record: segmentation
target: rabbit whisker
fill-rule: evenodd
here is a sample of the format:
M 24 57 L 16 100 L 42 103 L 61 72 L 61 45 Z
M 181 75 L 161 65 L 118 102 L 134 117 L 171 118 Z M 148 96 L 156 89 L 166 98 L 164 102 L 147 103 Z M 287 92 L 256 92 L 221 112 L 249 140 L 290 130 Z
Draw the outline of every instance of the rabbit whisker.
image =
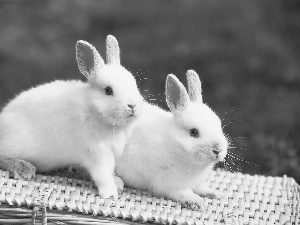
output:
M 140 68 L 135 74 L 135 76 L 140 77 L 138 76 L 144 74 L 142 73 L 139 74 L 140 71 L 145 68 L 148 64 L 146 64 Z M 147 72 L 148 72 L 148 71 L 147 70 Z
M 230 115 L 236 108 L 242 104 L 243 104 L 243 101 L 240 102 L 231 108 L 230 108 L 228 112 L 227 110 L 221 118 L 221 121 L 224 121 L 228 115 Z
M 259 166 L 257 164 L 253 163 L 250 162 L 244 159 L 240 156 L 231 152 L 229 154 L 228 152 L 228 157 L 232 158 L 230 159 L 235 159 L 246 163 L 250 166 L 255 166 L 259 168 Z

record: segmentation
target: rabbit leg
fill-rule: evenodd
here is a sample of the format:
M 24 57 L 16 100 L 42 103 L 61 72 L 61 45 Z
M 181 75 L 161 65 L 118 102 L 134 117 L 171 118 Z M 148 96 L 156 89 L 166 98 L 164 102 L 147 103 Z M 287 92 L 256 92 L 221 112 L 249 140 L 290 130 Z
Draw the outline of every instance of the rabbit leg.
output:
M 215 198 L 220 199 L 225 197 L 225 193 L 222 192 L 218 190 L 210 188 L 204 185 L 201 185 L 194 189 L 194 192 L 200 196 L 207 197 L 212 199 Z
M 118 197 L 118 191 L 114 175 L 114 167 L 115 163 L 114 156 L 112 152 L 107 151 L 105 154 L 98 155 L 94 158 L 88 161 L 86 167 L 88 170 L 98 189 L 99 196 L 102 198 L 108 198 L 112 197 L 116 200 Z M 118 184 L 120 183 L 118 179 Z
M 24 160 L 18 159 L 0 159 L 0 167 L 1 169 L 10 171 L 14 176 L 15 179 L 31 180 L 31 179 L 35 178 L 36 174 L 36 168 L 30 163 Z
M 121 192 L 122 192 L 124 188 L 124 184 L 123 180 L 119 177 L 115 175 L 114 176 L 114 180 L 118 191 Z
M 79 167 L 78 170 L 78 175 L 81 179 L 85 179 L 88 180 L 92 179 L 89 173 L 86 169 L 86 168 Z M 122 179 L 119 177 L 115 175 L 114 176 L 114 180 L 117 188 L 119 192 L 123 191 L 124 187 L 124 183 Z
M 175 192 L 171 192 L 166 195 L 173 200 L 178 201 L 179 201 L 184 204 L 182 205 L 188 208 L 195 208 L 203 210 L 205 209 L 205 202 L 203 198 L 198 195 L 197 195 L 190 189 L 184 189 L 186 190 L 182 190 Z

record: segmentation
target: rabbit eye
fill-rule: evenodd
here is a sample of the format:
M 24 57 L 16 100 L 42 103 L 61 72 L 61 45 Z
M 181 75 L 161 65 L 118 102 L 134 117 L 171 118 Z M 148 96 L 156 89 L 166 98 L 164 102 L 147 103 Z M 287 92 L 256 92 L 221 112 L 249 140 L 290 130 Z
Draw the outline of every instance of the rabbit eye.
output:
M 195 128 L 191 128 L 193 129 L 190 129 L 190 136 L 195 137 L 193 138 L 198 138 L 199 137 L 199 133 L 198 129 Z
M 113 95 L 113 91 L 111 87 L 109 86 L 105 88 L 105 94 L 108 95 Z

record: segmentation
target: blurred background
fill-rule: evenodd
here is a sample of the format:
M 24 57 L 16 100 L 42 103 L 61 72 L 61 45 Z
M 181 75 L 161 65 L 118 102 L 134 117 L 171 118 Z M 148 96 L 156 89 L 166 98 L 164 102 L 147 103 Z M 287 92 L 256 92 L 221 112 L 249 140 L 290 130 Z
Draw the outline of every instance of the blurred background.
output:
M 230 152 L 237 155 L 231 166 L 236 172 L 240 170 L 246 173 L 279 176 L 286 174 L 293 177 L 300 183 L 300 5 L 300 1 L 220 1 L 212 0 L 208 1 L 184 0 L 163 1 L 153 0 L 149 1 L 113 0 L 100 1 L 92 0 L 87 1 L 81 0 L 5 1 L 1 0 L 0 5 L 0 102 L 1 109 L 12 98 L 23 90 L 39 84 L 59 79 L 84 79 L 78 69 L 75 57 L 75 42 L 80 39 L 86 40 L 96 46 L 103 57 L 105 53 L 105 38 L 109 33 L 117 37 L 121 50 L 121 61 L 138 79 L 141 90 L 148 100 L 166 108 L 164 93 L 164 85 L 167 74 L 174 73 L 185 84 L 185 71 L 192 68 L 199 73 L 203 85 L 204 101 L 209 104 L 224 121 L 225 131 L 233 140 L 232 145 L 237 147 Z

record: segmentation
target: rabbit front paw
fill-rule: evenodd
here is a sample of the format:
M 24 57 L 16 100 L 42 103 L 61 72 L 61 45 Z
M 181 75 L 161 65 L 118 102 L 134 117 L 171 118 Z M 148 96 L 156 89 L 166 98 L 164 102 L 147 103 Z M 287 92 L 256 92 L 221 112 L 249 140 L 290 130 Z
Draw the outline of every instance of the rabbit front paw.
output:
M 198 188 L 194 190 L 196 194 L 200 195 L 198 196 L 206 197 L 212 199 L 220 199 L 225 197 L 226 195 L 226 194 L 218 190 L 203 186 L 202 187 L 198 187 Z
M 226 195 L 220 191 L 218 190 L 214 190 L 211 192 L 206 194 L 205 196 L 211 199 L 221 199 L 225 197 Z
M 117 186 L 111 186 L 113 187 L 106 186 L 108 187 L 98 187 L 98 191 L 100 198 L 106 199 L 112 197 L 113 197 L 114 200 L 117 200 L 118 198 L 118 191 L 116 187 Z
M 114 181 L 112 184 L 100 185 L 98 187 L 99 196 L 102 198 L 108 198 L 113 197 L 115 201 L 117 198 L 118 200 L 118 193 L 122 192 L 124 188 L 124 184 L 123 181 L 120 177 L 116 176 L 114 176 Z
M 183 207 L 185 207 L 189 209 L 196 210 L 205 211 L 205 203 L 204 199 L 194 193 L 193 192 L 192 190 L 188 189 L 187 190 L 183 190 L 176 193 L 170 194 L 169 195 L 170 198 L 174 200 L 179 201 L 181 202 Z
M 122 192 L 124 188 L 124 184 L 123 180 L 119 177 L 115 175 L 114 178 L 114 179 L 118 192 Z
M 30 180 L 36 177 L 36 170 L 35 166 L 34 166 L 30 163 L 24 160 L 17 159 L 13 159 L 11 163 L 12 163 L 11 165 L 12 171 L 10 172 L 13 172 L 14 176 L 15 179 Z

